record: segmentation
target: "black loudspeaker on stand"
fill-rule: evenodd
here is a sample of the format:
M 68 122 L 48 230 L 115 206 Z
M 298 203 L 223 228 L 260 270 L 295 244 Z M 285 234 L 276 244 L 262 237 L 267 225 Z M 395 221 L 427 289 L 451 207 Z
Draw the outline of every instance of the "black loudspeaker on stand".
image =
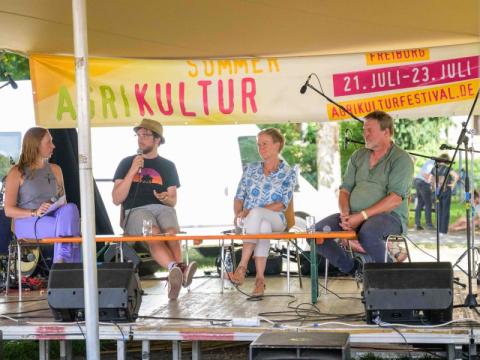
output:
M 98 265 L 98 296 L 99 320 L 103 322 L 131 322 L 136 320 L 141 303 L 143 294 L 139 278 L 132 263 L 104 263 Z M 57 263 L 52 265 L 48 285 L 48 303 L 56 321 L 85 321 L 83 274 L 83 263 Z
M 420 262 L 418 263 L 366 263 L 364 269 L 364 282 L 363 299 L 365 306 L 367 324 L 372 324 L 378 321 L 392 323 L 429 324 L 443 323 L 452 320 L 453 310 L 453 269 L 450 262 Z

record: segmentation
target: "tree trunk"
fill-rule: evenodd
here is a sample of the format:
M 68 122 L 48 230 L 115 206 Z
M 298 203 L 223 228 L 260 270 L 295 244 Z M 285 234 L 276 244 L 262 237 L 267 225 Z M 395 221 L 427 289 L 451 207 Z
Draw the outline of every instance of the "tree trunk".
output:
M 319 123 L 317 135 L 317 164 L 318 184 L 319 188 L 322 186 L 327 188 L 337 193 L 341 182 L 340 162 L 339 139 L 339 131 L 340 127 L 337 123 L 329 122 Z

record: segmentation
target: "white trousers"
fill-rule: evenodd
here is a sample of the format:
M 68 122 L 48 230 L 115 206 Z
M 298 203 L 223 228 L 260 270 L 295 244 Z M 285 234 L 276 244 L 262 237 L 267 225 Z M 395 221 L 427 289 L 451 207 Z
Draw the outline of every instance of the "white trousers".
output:
M 286 223 L 283 219 L 280 212 L 273 211 L 265 208 L 257 207 L 251 209 L 245 220 L 246 234 L 280 232 L 286 230 Z M 244 242 L 252 243 L 256 244 L 254 252 L 254 256 L 259 257 L 267 257 L 269 252 L 270 244 L 270 240 L 264 239 L 260 240 L 244 240 Z

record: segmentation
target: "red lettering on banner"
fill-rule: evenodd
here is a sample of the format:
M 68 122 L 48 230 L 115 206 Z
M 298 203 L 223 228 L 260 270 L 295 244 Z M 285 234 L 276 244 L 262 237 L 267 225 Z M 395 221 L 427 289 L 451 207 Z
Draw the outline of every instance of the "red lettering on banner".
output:
M 205 115 L 209 115 L 208 93 L 207 90 L 208 86 L 212 84 L 212 81 L 208 80 L 201 80 L 197 82 L 198 85 L 202 87 L 202 93 L 203 101 L 204 113 Z
M 145 94 L 148 88 L 148 84 L 143 84 L 142 89 L 140 92 L 139 85 L 140 84 L 135 84 L 135 94 L 139 108 L 140 113 L 141 117 L 145 115 L 145 107 L 151 116 L 152 115 L 154 114 L 151 107 L 145 99 Z
M 180 82 L 179 85 L 179 99 L 181 111 L 183 116 L 192 116 L 192 117 L 196 116 L 196 113 L 191 111 L 190 112 L 186 110 L 185 103 L 185 84 L 184 82 Z
M 167 105 L 167 109 L 164 108 L 161 98 L 161 86 L 157 82 L 156 87 L 156 98 L 157 104 L 159 108 L 163 115 L 169 115 L 173 114 L 173 110 L 171 92 L 171 83 L 166 83 L 166 89 Z
M 187 84 L 181 80 L 178 84 L 178 101 L 177 98 L 177 92 L 176 85 L 169 82 L 163 83 L 155 83 L 155 91 L 149 91 L 149 83 L 135 84 L 134 90 L 140 116 L 148 115 L 153 116 L 157 115 L 170 116 L 175 115 L 179 105 L 180 115 L 188 117 L 193 117 L 206 115 L 210 115 L 210 108 L 212 107 L 221 114 L 228 115 L 234 113 L 235 108 L 240 109 L 240 100 L 242 113 L 256 113 L 258 110 L 255 97 L 257 92 L 255 79 L 251 77 L 241 78 L 240 82 L 235 79 L 224 80 L 220 79 L 215 82 L 211 80 L 199 80 L 194 84 Z M 209 104 L 212 100 L 212 96 L 209 97 L 209 92 L 216 91 L 216 103 Z M 191 98 L 193 94 L 197 94 L 200 89 L 202 96 L 201 100 Z M 188 85 L 192 93 L 186 94 Z
M 229 79 L 228 82 L 228 89 L 229 103 L 228 108 L 225 108 L 224 97 L 223 85 L 223 81 L 222 80 L 218 80 L 218 90 L 219 108 L 220 112 L 224 114 L 230 114 L 233 112 L 234 106 L 233 95 L 234 97 L 233 79 Z
M 253 113 L 257 113 L 257 108 L 255 100 L 256 90 L 256 83 L 254 78 L 248 78 L 250 77 L 246 78 L 243 78 L 242 81 L 242 111 L 243 113 L 247 113 L 247 99 L 249 100 L 251 108 Z M 247 89 L 248 86 L 251 89 Z

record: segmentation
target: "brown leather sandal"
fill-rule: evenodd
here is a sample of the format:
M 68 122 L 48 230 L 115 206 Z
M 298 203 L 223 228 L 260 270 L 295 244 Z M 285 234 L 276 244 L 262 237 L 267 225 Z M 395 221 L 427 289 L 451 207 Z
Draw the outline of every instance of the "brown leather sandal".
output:
M 234 273 L 231 277 L 230 279 L 232 283 L 239 285 L 241 285 L 244 283 L 247 270 L 247 268 L 243 266 L 238 266 Z
M 255 297 L 259 297 L 264 295 L 264 291 L 266 287 L 263 279 L 256 279 L 255 286 L 254 291 L 253 289 L 252 296 Z

